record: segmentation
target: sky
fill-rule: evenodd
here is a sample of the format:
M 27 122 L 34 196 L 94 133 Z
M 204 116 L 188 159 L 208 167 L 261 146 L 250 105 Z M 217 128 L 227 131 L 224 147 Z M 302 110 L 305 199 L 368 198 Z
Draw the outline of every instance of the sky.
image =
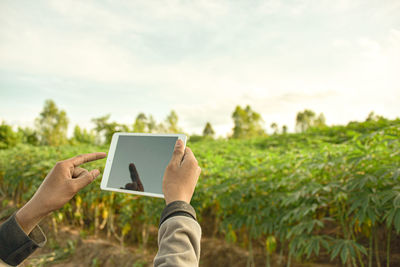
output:
M 122 123 L 132 124 L 138 113 L 152 114 L 158 121 L 164 120 L 172 108 L 177 112 L 180 126 L 188 133 L 200 133 L 208 120 L 220 136 L 228 135 L 233 126 L 231 115 L 237 105 L 249 105 L 263 116 L 265 129 L 271 131 L 270 125 L 273 121 L 294 131 L 296 113 L 307 108 L 324 113 L 329 125 L 346 123 L 353 120 L 364 120 L 370 111 L 389 118 L 400 117 L 400 1 L 396 0 L 318 0 L 267 0 L 183 1 L 23 1 L 1 0 L 0 5 L 0 120 L 15 126 L 32 126 L 47 99 L 53 99 L 60 108 L 66 111 L 70 122 L 70 132 L 76 124 L 86 128 L 93 128 L 92 118 L 110 114 L 112 120 Z

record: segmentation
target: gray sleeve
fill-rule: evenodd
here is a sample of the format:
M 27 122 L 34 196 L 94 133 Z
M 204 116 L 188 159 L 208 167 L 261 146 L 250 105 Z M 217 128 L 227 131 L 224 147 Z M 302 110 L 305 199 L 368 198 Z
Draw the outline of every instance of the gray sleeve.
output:
M 179 266 L 198 266 L 200 258 L 200 250 L 201 228 L 197 221 L 192 218 L 180 215 L 178 216 L 174 216 L 169 218 L 164 221 L 159 229 L 158 238 L 158 242 L 159 248 L 156 256 L 154 260 L 154 266 L 160 267 Z
M 185 216 L 193 219 L 196 220 L 196 213 L 193 207 L 189 204 L 183 201 L 174 201 L 167 205 L 162 212 L 159 227 L 160 227 L 165 220 L 174 216 Z
M 10 265 L 15 266 L 19 264 L 23 261 L 29 256 L 38 248 L 44 246 L 47 240 L 43 232 L 39 226 L 37 226 L 33 229 L 29 235 L 26 235 L 17 222 L 14 214 L 2 224 L 0 226 L 0 259 L 4 262 Z

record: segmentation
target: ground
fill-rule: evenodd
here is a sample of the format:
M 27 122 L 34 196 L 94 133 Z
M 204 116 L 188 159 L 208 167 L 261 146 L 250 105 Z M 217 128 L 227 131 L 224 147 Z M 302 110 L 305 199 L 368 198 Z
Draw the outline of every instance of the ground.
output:
M 38 250 L 20 266 L 54 266 L 58 267 L 63 266 L 71 267 L 90 266 L 127 266 L 131 267 L 152 266 L 153 259 L 157 252 L 157 248 L 156 244 L 150 244 L 145 250 L 137 246 L 122 246 L 117 242 L 107 240 L 105 237 L 95 236 L 82 237 L 79 230 L 75 228 L 65 226 L 59 228 L 57 234 L 53 232 L 44 225 L 45 231 L 47 231 L 48 243 L 44 248 Z M 237 267 L 246 266 L 249 254 L 247 250 L 236 245 L 217 238 L 203 237 L 201 243 L 201 257 L 200 266 L 204 267 L 213 266 L 228 266 Z M 255 247 L 254 260 L 255 266 L 265 266 L 265 255 L 261 248 Z M 315 267 L 327 267 L 338 266 L 333 264 L 301 264 L 293 262 L 292 266 L 297 267 L 304 266 Z M 279 261 L 279 255 L 276 254 L 271 257 L 272 266 L 276 266 Z M 284 263 L 287 260 L 282 258 L 280 262 Z

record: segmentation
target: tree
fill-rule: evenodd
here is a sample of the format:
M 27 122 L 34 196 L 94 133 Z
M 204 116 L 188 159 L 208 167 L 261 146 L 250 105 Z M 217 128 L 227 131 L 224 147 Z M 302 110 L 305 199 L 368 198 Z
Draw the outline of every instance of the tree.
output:
M 285 134 L 287 133 L 288 129 L 286 125 L 283 125 L 282 128 L 282 133 Z
M 1 125 L 0 126 L 0 149 L 6 149 L 14 147 L 16 144 L 20 142 L 20 140 L 19 135 L 15 132 L 13 130 L 11 126 L 9 125 L 8 125 L 3 121 Z
M 23 128 L 19 127 L 18 130 L 18 134 L 20 135 L 21 139 L 22 142 L 25 143 L 36 146 L 40 144 L 38 134 L 34 129 L 27 127 Z
M 95 125 L 95 130 L 98 134 L 103 135 L 105 139 L 105 143 L 110 143 L 113 135 L 116 132 L 120 132 L 129 131 L 129 127 L 127 125 L 116 123 L 118 122 L 109 122 L 110 116 L 112 115 L 108 114 L 107 115 L 97 118 L 92 119 L 92 121 Z
M 171 110 L 170 114 L 167 117 L 165 123 L 166 121 L 166 131 L 169 133 L 177 133 L 181 132 L 180 128 L 178 126 L 178 116 L 174 110 Z
M 133 131 L 139 133 L 143 133 L 147 131 L 147 118 L 145 114 L 140 112 L 136 118 L 135 122 L 133 126 Z
M 275 135 L 276 134 L 278 133 L 278 127 L 277 123 L 273 122 L 274 123 L 271 123 L 270 127 L 271 127 Z
M 325 116 L 321 112 L 317 118 L 315 112 L 311 110 L 306 109 L 302 112 L 298 112 L 296 118 L 296 127 L 297 131 L 303 132 L 307 130 L 308 128 L 313 127 L 322 127 L 326 125 L 325 122 Z
M 320 128 L 326 126 L 326 121 L 325 117 L 323 113 L 320 113 L 318 117 L 313 121 L 313 125 L 311 126 Z
M 203 131 L 203 136 L 206 137 L 210 137 L 212 138 L 215 134 L 215 132 L 212 127 L 210 123 L 208 122 L 207 122 Z
M 52 100 L 46 100 L 43 110 L 35 121 L 40 143 L 40 144 L 44 145 L 57 146 L 67 143 L 67 136 L 68 124 L 69 122 L 65 110 L 59 110 L 54 101 Z
M 366 121 L 377 121 L 381 119 L 384 119 L 384 117 L 376 114 L 374 113 L 376 112 L 372 111 L 368 114 L 368 118 L 367 116 Z
M 95 144 L 96 142 L 96 135 L 91 130 L 90 132 L 85 129 L 81 129 L 80 126 L 76 125 L 74 129 L 73 142 L 83 143 L 90 144 Z
M 247 138 L 264 135 L 265 133 L 262 127 L 262 123 L 263 121 L 261 115 L 251 109 L 252 108 L 248 105 L 243 109 L 239 106 L 236 107 L 234 112 L 233 112 L 232 116 L 234 123 L 233 134 L 233 138 Z
M 158 133 L 167 133 L 168 131 L 167 127 L 166 126 L 163 122 L 161 122 L 157 124 L 156 127 Z
M 153 116 L 151 115 L 149 115 L 147 122 L 147 129 L 149 133 L 152 133 L 157 131 L 157 123 Z

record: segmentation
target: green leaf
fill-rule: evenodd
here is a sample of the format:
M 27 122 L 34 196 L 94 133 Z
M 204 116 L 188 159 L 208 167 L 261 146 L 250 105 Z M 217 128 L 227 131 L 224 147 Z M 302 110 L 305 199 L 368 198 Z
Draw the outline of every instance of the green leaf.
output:
M 331 254 L 331 260 L 333 260 L 339 253 L 341 249 L 341 248 L 343 245 L 342 241 L 337 241 L 333 247 L 331 251 L 332 251 Z
M 397 233 L 399 233 L 400 231 L 400 208 L 398 209 L 396 209 L 396 213 L 394 219 L 394 225 Z
M 345 263 L 347 260 L 349 253 L 349 248 L 346 244 L 345 247 L 344 245 L 341 251 L 340 256 L 342 263 L 342 264 L 346 264 Z
M 394 208 L 400 208 L 400 193 L 395 194 L 398 195 L 394 198 L 393 202 Z

